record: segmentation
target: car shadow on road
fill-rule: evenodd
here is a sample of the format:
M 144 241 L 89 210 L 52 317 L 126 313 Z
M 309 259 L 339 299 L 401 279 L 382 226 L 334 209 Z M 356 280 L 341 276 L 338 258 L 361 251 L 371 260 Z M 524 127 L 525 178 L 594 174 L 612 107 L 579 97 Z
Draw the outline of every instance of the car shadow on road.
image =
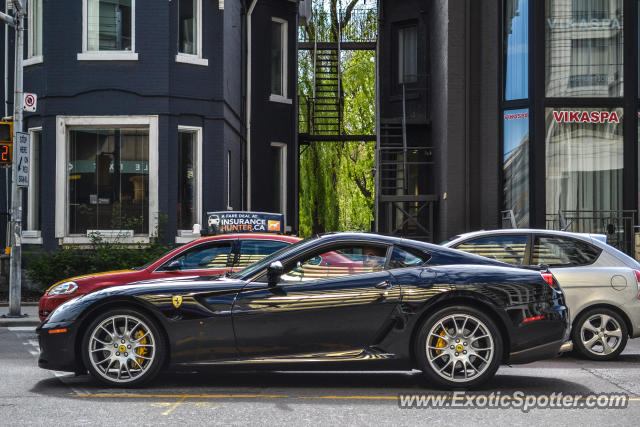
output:
M 64 397 L 72 397 L 79 395 L 135 394 L 149 396 L 183 395 L 240 395 L 284 395 L 293 397 L 304 396 L 396 396 L 402 393 L 417 393 L 442 394 L 447 392 L 434 388 L 419 371 L 350 372 L 298 371 L 247 371 L 223 372 L 206 370 L 197 372 L 166 372 L 143 388 L 134 389 L 116 388 L 106 388 L 88 375 L 59 377 L 43 380 L 34 385 L 32 392 L 44 395 Z M 521 391 L 529 395 L 548 394 L 552 392 L 560 393 L 585 394 L 593 391 L 581 384 L 552 377 L 509 375 L 500 374 L 472 393 L 485 395 L 494 392 L 499 392 L 503 395 Z

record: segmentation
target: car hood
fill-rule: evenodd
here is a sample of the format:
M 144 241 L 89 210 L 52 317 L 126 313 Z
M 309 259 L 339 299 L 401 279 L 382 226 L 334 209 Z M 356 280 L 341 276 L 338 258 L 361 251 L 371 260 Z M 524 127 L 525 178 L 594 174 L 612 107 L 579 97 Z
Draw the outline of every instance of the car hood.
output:
M 107 299 L 132 298 L 143 298 L 147 296 L 174 294 L 183 294 L 206 292 L 225 292 L 239 290 L 246 285 L 245 281 L 218 276 L 189 276 L 191 277 L 172 278 L 148 280 L 125 285 L 105 288 L 81 295 L 62 304 L 54 310 L 45 322 L 50 323 L 70 322 L 75 320 L 90 307 Z
M 127 278 L 125 277 L 133 276 L 141 272 L 138 270 L 128 269 L 126 270 L 116 270 L 104 272 L 93 273 L 71 277 L 54 283 L 51 287 L 47 289 L 47 292 L 54 287 L 60 284 L 71 281 L 76 283 L 80 288 L 82 284 L 86 284 L 93 283 L 95 278 L 100 278 L 100 281 L 109 280 L 119 280 Z

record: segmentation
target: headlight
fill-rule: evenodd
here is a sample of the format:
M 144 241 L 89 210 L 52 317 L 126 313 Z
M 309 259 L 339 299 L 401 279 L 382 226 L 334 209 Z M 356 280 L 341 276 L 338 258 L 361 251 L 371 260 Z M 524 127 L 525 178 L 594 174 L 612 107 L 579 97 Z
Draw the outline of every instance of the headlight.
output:
M 70 282 L 65 282 L 54 287 L 48 291 L 48 295 L 66 295 L 75 292 L 78 287 L 76 283 L 74 282 L 68 281 Z

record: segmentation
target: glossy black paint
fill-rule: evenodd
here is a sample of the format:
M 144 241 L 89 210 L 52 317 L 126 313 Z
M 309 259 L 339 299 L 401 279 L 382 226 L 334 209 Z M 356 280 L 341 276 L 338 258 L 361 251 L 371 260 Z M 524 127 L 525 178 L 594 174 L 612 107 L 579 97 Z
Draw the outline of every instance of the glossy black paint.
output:
M 263 278 L 267 267 L 233 277 L 198 277 L 152 281 L 100 290 L 66 302 L 53 312 L 37 330 L 41 345 L 39 365 L 44 368 L 76 371 L 81 369 L 78 344 L 90 320 L 107 307 L 132 307 L 143 311 L 154 318 L 167 336 L 170 348 L 169 360 L 173 365 L 212 363 L 272 363 L 323 361 L 352 361 L 369 366 L 366 362 L 395 361 L 397 366 L 411 366 L 414 332 L 429 313 L 448 304 L 473 305 L 493 317 L 505 340 L 504 361 L 516 363 L 554 356 L 568 333 L 567 313 L 561 293 L 550 287 L 537 271 L 514 268 L 500 262 L 431 244 L 365 233 L 335 233 L 315 237 L 291 246 L 272 257 L 285 265 L 313 252 L 339 244 L 377 244 L 388 248 L 393 245 L 423 253 L 428 260 L 423 266 L 387 270 L 299 283 L 269 284 Z M 48 334 L 49 329 L 68 328 L 65 334 Z M 524 318 L 545 315 L 543 320 L 525 323 Z M 177 295 L 182 297 L 182 304 L 175 308 L 172 300 Z

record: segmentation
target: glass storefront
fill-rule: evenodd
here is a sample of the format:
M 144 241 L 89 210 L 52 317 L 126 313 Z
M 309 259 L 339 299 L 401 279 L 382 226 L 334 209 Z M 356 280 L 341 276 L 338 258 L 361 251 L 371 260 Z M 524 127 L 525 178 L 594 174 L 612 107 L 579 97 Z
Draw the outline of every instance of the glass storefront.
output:
M 546 124 L 545 156 L 546 160 L 546 214 L 557 214 L 560 210 L 567 212 L 610 211 L 622 209 L 623 174 L 623 110 L 619 108 L 610 109 L 604 108 L 583 108 L 579 109 L 561 108 L 546 108 L 545 116 Z
M 527 227 L 529 223 L 529 109 L 520 109 L 518 110 L 508 110 L 504 111 L 503 124 L 504 139 L 503 150 L 504 210 L 512 210 L 518 227 Z
M 507 101 L 512 100 L 528 98 L 529 62 L 529 0 L 506 0 L 504 4 L 505 11 L 504 22 L 504 38 L 503 42 L 504 58 L 504 97 Z
M 116 129 L 73 129 L 69 131 L 68 152 L 68 234 L 85 236 L 88 230 L 133 230 L 135 234 L 149 234 L 149 129 L 114 128 Z
M 554 98 L 565 97 L 623 97 L 623 0 L 545 0 L 545 60 L 546 96 Z

